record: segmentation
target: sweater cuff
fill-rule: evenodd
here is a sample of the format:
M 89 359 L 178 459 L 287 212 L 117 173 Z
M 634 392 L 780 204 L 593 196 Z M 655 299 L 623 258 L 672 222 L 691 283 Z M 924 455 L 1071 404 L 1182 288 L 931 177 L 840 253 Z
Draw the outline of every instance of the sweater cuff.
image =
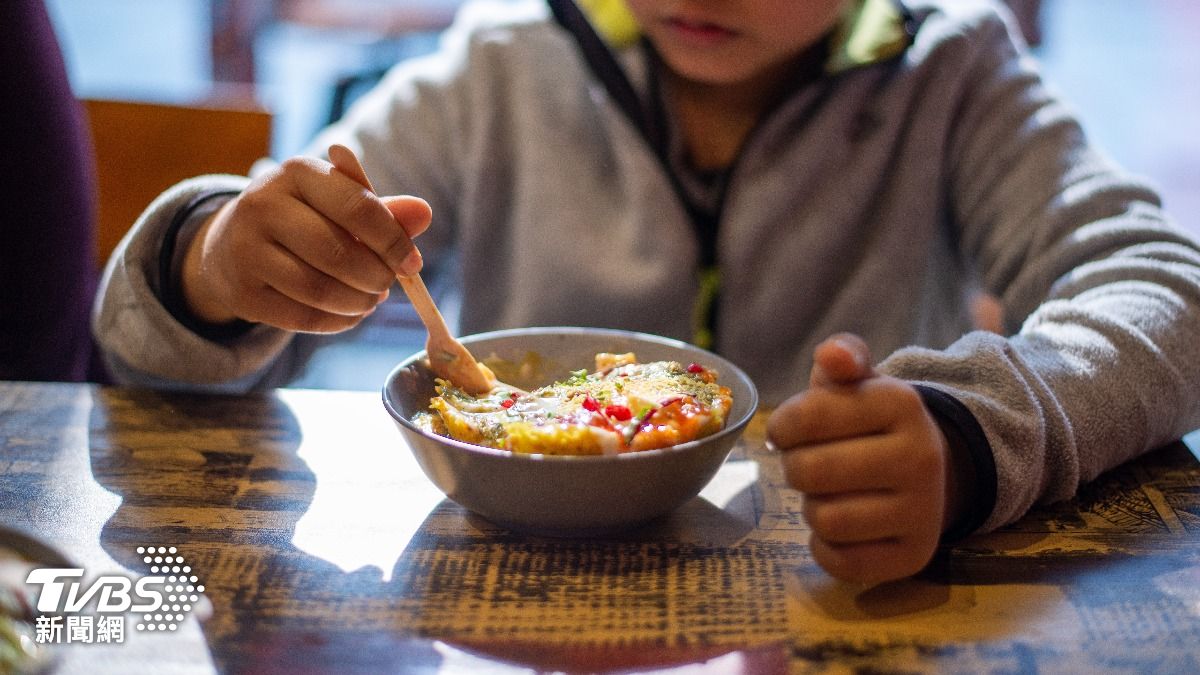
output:
M 984 524 L 994 509 L 997 497 L 997 473 L 992 448 L 976 418 L 965 405 L 956 398 L 940 390 L 916 383 L 916 388 L 926 407 L 935 418 L 951 446 L 951 452 L 965 452 L 969 460 L 973 475 L 972 484 L 959 486 L 964 492 L 966 501 L 964 514 L 943 534 L 942 541 L 954 541 L 968 536 Z
M 183 296 L 181 281 L 184 254 L 203 221 L 212 213 L 211 207 L 215 202 L 218 209 L 226 200 L 219 199 L 236 196 L 239 192 L 227 190 L 209 190 L 196 195 L 181 209 L 175 214 L 164 233 L 158 261 L 160 299 L 164 307 L 173 318 L 196 335 L 213 342 L 226 342 L 245 335 L 255 326 L 250 322 L 239 320 L 223 324 L 211 324 L 196 317 L 189 309 Z

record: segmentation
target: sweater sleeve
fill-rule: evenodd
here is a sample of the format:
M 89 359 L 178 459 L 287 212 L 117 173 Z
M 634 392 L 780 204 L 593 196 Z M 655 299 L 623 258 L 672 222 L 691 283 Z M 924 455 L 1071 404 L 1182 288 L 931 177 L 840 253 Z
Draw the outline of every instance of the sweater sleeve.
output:
M 1065 499 L 1102 472 L 1200 426 L 1200 246 L 1168 220 L 1153 190 L 1121 172 L 1090 144 L 1070 110 L 1054 96 L 998 17 L 981 14 L 963 37 L 975 61 L 949 146 L 947 181 L 956 236 L 965 259 L 975 265 L 987 289 L 1003 301 L 1007 335 L 971 332 L 943 350 L 911 348 L 894 353 L 880 369 L 942 392 L 962 403 L 977 420 L 995 457 L 995 505 L 980 529 L 991 529 L 1017 519 L 1037 502 Z
M 250 178 L 237 176 L 202 176 L 177 184 L 149 206 L 116 250 L 105 271 L 93 314 L 93 328 L 114 377 L 122 382 L 162 388 L 236 392 L 284 385 L 301 371 L 315 347 L 332 340 L 352 339 L 353 330 L 336 336 L 299 335 L 260 324 L 224 335 L 198 327 L 170 298 L 172 278 L 163 279 L 160 264 L 164 244 L 183 210 L 199 195 L 223 191 L 235 194 L 249 186 Z M 487 110 L 486 106 L 471 106 L 472 87 L 490 80 L 473 65 L 481 56 L 473 36 L 473 25 L 490 17 L 469 17 L 447 32 L 438 55 L 399 64 L 338 123 L 320 133 L 305 154 L 324 157 L 330 143 L 343 143 L 357 152 L 380 194 L 413 194 L 426 199 L 434 208 L 435 222 L 418 243 L 428 263 L 435 266 L 440 254 L 451 249 L 462 140 L 478 133 L 470 123 L 470 110 Z M 191 218 L 202 218 L 225 202 L 222 198 L 207 200 Z M 260 171 L 271 167 L 266 160 L 257 166 Z M 474 71 L 476 85 L 465 81 Z
M 212 192 L 240 192 L 249 179 L 235 176 L 203 176 L 183 182 L 164 193 L 151 204 L 116 249 L 105 268 L 93 313 L 92 326 L 110 371 L 117 382 L 146 386 L 217 391 L 241 391 L 281 383 L 289 375 L 280 356 L 291 342 L 291 333 L 261 325 L 234 339 L 225 341 L 199 335 L 162 303 L 164 284 L 160 272 L 162 246 L 167 231 L 196 196 Z M 203 218 L 225 201 L 219 198 L 209 200 L 190 217 Z

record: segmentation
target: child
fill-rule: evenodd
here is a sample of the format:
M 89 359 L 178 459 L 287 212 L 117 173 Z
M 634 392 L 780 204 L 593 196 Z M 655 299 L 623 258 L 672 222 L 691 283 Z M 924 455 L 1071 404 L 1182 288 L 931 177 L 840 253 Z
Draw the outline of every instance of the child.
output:
M 1078 123 L 1045 85 L 1000 8 L 982 0 L 810 0 L 727 0 L 723 2 L 627 0 L 628 14 L 586 17 L 569 1 L 527 2 L 465 8 L 435 57 L 400 65 L 342 121 L 316 138 L 314 157 L 292 159 L 254 179 L 206 176 L 176 186 L 152 204 L 108 266 L 94 326 L 113 368 L 127 382 L 234 390 L 283 384 L 315 344 L 361 323 L 388 295 L 393 275 L 421 269 L 411 236 L 432 261 L 457 252 L 463 332 L 532 325 L 597 325 L 657 333 L 709 345 L 748 370 L 770 407 L 769 434 L 792 485 L 805 493 L 814 556 L 833 576 L 867 582 L 910 576 L 929 561 L 939 541 L 997 527 L 1021 516 L 1037 501 L 1063 499 L 1102 471 L 1200 426 L 1200 247 L 1166 221 L 1154 192 L 1121 173 L 1088 145 Z M 1000 300 L 1007 335 L 972 330 L 965 296 L 979 284 Z M 335 142 L 357 152 L 380 195 L 378 199 L 317 156 Z

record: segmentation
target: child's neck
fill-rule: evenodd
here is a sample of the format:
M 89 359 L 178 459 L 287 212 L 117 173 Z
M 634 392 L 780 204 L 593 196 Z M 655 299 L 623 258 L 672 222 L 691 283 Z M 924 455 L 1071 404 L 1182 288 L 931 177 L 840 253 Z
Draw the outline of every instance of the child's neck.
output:
M 696 82 L 676 76 L 668 69 L 664 69 L 666 104 L 675 117 L 691 162 L 699 170 L 716 170 L 729 167 L 736 158 L 747 137 L 770 106 L 775 102 L 786 83 L 786 73 L 769 73 L 752 80 L 732 85 L 720 85 Z

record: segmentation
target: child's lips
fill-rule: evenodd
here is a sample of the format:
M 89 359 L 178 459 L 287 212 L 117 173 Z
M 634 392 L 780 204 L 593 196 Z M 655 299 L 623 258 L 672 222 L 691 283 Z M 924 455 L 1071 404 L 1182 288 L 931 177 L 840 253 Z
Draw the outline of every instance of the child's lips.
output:
M 688 19 L 677 17 L 673 17 L 666 19 L 665 23 L 669 30 L 678 37 L 688 42 L 704 46 L 710 46 L 727 40 L 737 35 L 734 31 L 717 24 L 701 20 Z

